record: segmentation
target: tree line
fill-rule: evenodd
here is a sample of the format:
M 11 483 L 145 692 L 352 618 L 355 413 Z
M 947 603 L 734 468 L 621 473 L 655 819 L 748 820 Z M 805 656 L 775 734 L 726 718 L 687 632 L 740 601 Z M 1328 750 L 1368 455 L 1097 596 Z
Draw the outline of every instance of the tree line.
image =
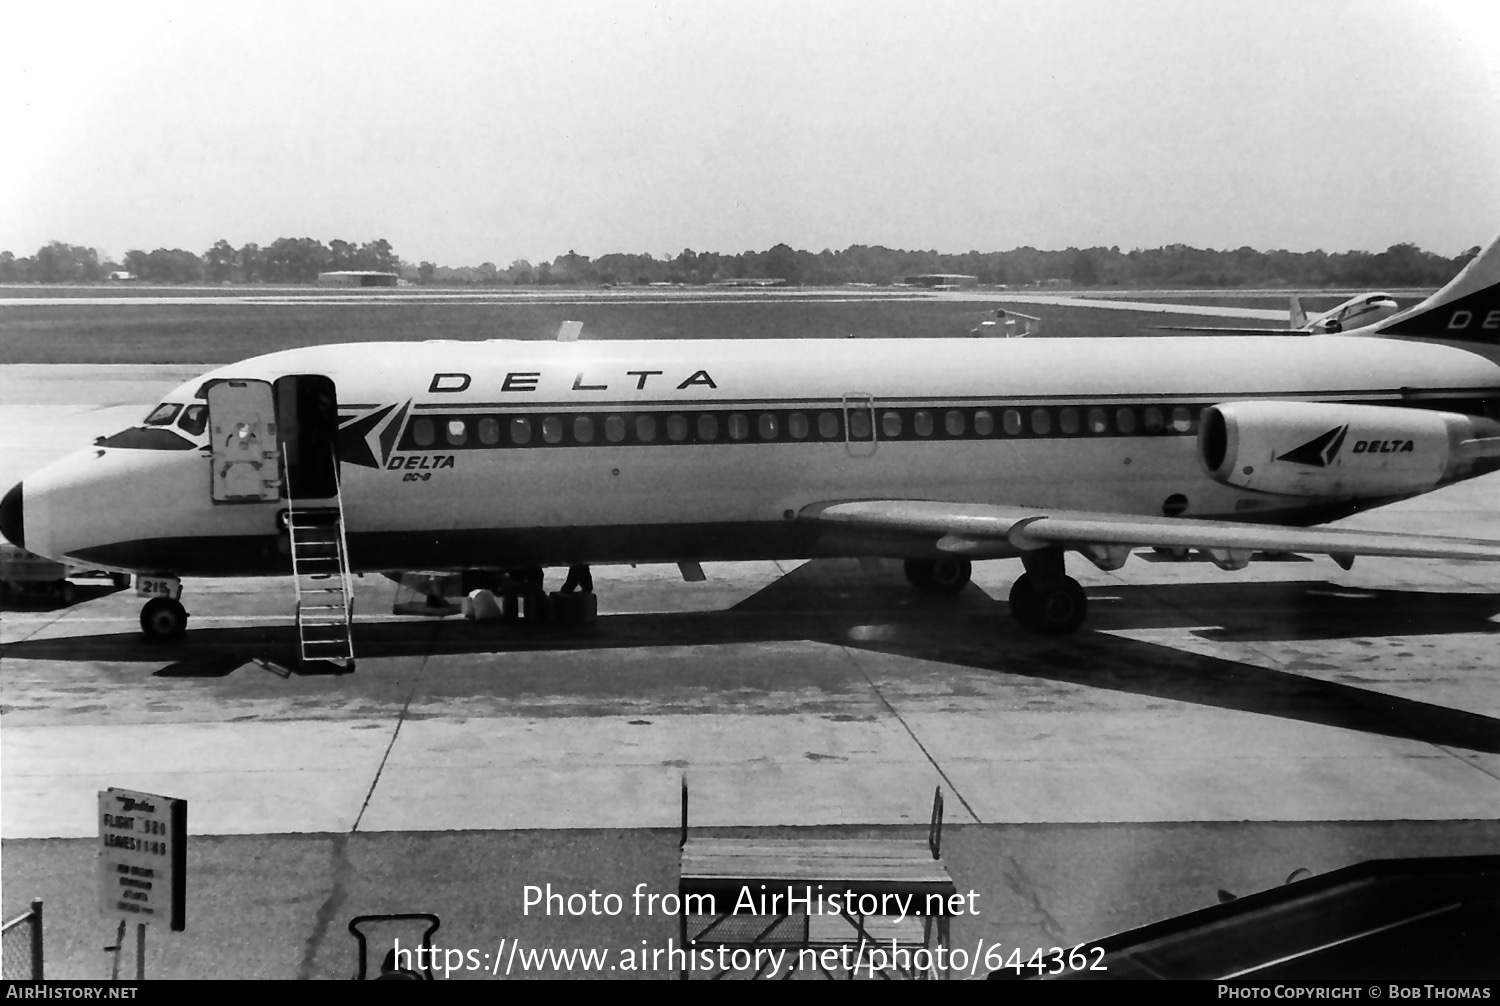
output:
M 320 272 L 342 270 L 394 272 L 411 282 L 426 285 L 540 286 L 644 285 L 662 283 L 693 285 L 749 280 L 773 280 L 796 286 L 889 285 L 916 274 L 941 273 L 975 276 L 981 284 L 1012 287 L 1047 285 L 1136 288 L 1337 287 L 1433 287 L 1442 285 L 1480 251 L 1477 246 L 1451 259 L 1402 243 L 1381 251 L 1311 252 L 1200 249 L 1182 245 L 1124 251 L 1117 246 L 1046 251 L 1027 246 L 1003 252 L 942 253 L 860 245 L 814 253 L 778 244 L 767 250 L 730 254 L 685 250 L 675 256 L 617 253 L 592 258 L 570 251 L 546 263 L 517 260 L 502 268 L 491 262 L 460 268 L 402 261 L 385 238 L 357 244 L 337 239 L 327 243 L 309 238 L 279 238 L 265 246 L 250 243 L 237 247 L 222 239 L 201 254 L 180 249 L 130 250 L 119 263 L 103 259 L 95 249 L 53 241 L 27 258 L 0 251 L 0 283 L 93 283 L 119 272 L 154 283 L 313 283 Z
M 137 280 L 156 283 L 314 283 L 320 272 L 343 270 L 398 272 L 403 265 L 388 241 L 383 238 L 359 244 L 336 239 L 327 244 L 310 238 L 279 238 L 264 247 L 250 242 L 238 248 L 222 239 L 201 254 L 179 249 L 129 250 L 119 262 L 101 258 L 96 249 L 53 241 L 30 257 L 17 257 L 8 251 L 0 252 L 0 283 L 88 283 L 106 281 L 113 273 L 125 273 Z

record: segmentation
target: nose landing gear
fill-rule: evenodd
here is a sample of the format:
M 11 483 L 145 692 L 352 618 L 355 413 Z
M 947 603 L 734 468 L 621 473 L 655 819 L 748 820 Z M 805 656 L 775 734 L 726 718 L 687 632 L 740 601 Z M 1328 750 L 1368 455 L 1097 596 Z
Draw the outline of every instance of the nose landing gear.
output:
M 181 637 L 185 631 L 188 615 L 182 604 L 176 599 L 157 597 L 147 602 L 142 609 L 140 617 L 141 628 L 147 640 L 156 643 L 173 641 Z
M 160 643 L 174 641 L 180 638 L 185 631 L 188 614 L 179 600 L 182 590 L 181 580 L 175 576 L 165 574 L 161 575 L 141 575 L 137 581 L 138 594 L 152 598 L 142 607 L 140 618 L 141 627 L 147 642 Z

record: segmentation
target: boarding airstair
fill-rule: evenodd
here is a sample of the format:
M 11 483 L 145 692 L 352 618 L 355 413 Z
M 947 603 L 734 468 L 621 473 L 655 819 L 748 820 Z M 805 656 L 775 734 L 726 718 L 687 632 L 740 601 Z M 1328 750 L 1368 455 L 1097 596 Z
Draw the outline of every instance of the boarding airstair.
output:
M 296 617 L 301 660 L 335 664 L 347 670 L 353 670 L 354 660 L 352 641 L 352 578 L 349 564 L 341 492 L 337 487 L 332 502 L 301 503 L 291 495 L 293 485 L 288 481 L 287 522 L 296 595 Z

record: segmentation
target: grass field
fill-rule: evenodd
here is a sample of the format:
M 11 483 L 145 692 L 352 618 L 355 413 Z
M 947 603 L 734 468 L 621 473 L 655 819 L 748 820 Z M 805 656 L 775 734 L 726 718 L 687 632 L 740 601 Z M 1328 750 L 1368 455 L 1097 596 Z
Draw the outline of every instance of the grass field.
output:
M 52 304 L 6 306 L 0 297 L 0 363 L 220 364 L 278 350 L 315 344 L 436 339 L 551 339 L 563 320 L 582 320 L 586 339 L 792 338 L 962 337 L 1003 304 L 881 298 L 808 298 L 779 296 L 684 297 L 681 302 L 633 302 L 631 298 L 599 296 L 568 304 L 518 297 L 455 300 L 435 290 L 432 297 L 364 303 L 299 302 L 297 297 L 223 304 L 198 301 L 89 304 L 87 296 Z M 1149 335 L 1148 326 L 1168 324 L 1236 325 L 1245 323 L 1196 316 L 1067 307 L 1017 305 L 1014 309 L 1043 318 L 1040 335 L 1057 337 Z M 1283 306 L 1284 294 L 1245 299 L 1247 307 Z M 1309 298 L 1309 308 L 1330 307 L 1341 298 Z M 1235 299 L 1204 298 L 1203 303 L 1230 305 Z

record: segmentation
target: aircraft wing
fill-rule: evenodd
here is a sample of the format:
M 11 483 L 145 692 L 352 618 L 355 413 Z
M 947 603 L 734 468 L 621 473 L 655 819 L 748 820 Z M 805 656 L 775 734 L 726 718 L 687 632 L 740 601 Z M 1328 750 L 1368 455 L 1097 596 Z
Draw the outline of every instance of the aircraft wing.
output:
M 800 510 L 798 517 L 851 531 L 932 540 L 939 550 L 959 557 L 986 558 L 1010 556 L 1050 546 L 1076 548 L 1105 570 L 1122 566 L 1132 547 L 1198 547 L 1227 569 L 1244 566 L 1254 550 L 1327 554 L 1346 566 L 1358 555 L 1445 559 L 1500 560 L 1500 541 L 1317 527 L 1310 528 L 980 504 L 914 500 L 859 500 L 814 504 Z

